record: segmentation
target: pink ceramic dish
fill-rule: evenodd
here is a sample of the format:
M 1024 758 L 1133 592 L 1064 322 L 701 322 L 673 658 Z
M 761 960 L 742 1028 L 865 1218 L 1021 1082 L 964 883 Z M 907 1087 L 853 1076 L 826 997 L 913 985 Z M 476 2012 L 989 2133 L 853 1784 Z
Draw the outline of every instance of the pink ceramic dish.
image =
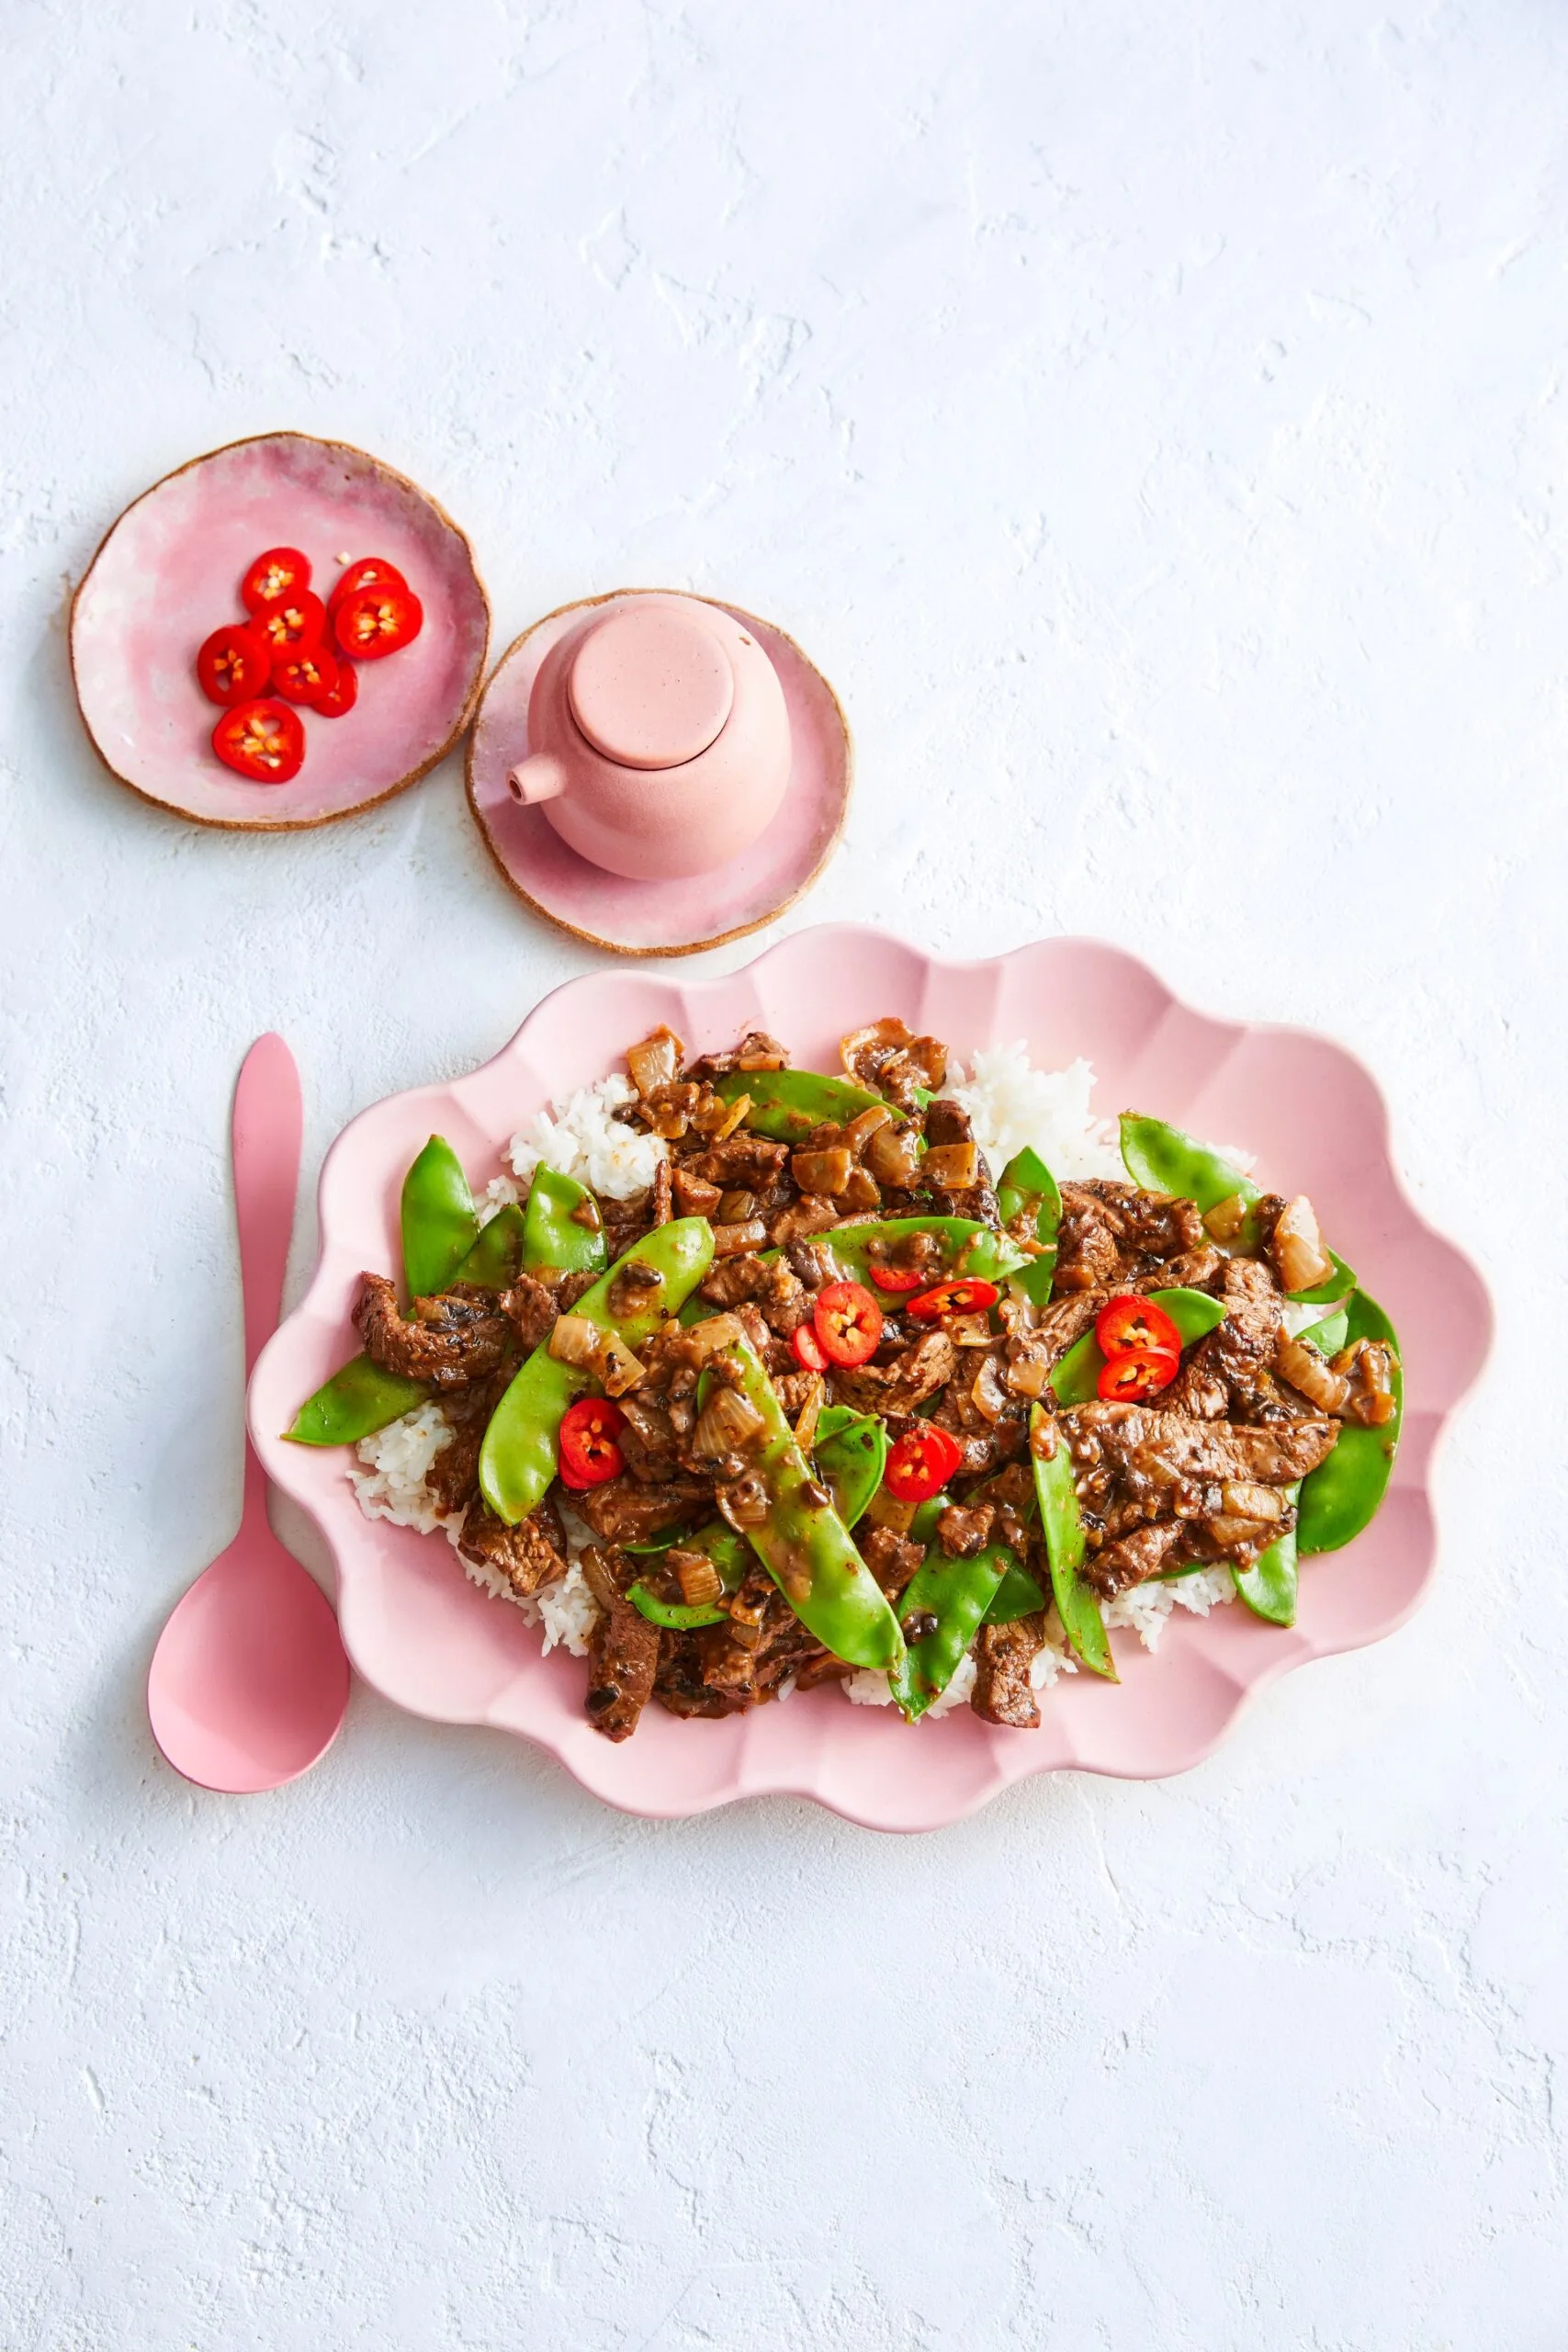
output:
M 384 799 L 415 781 L 449 751 L 468 723 L 479 693 L 489 640 L 489 607 L 467 537 L 439 506 L 408 479 L 352 446 L 288 432 L 231 444 L 196 459 L 152 485 L 109 529 L 75 595 L 71 617 L 71 658 L 79 707 L 96 750 L 112 774 L 147 800 L 199 822 L 237 829 L 282 830 L 320 825 Z M 299 775 L 282 786 L 251 784 L 218 762 L 209 739 L 221 712 L 201 694 L 193 666 L 202 640 L 223 623 L 244 618 L 239 582 L 258 555 L 277 544 L 299 548 L 312 562 L 312 587 L 325 598 L 342 572 L 336 557 L 382 556 L 402 571 L 424 607 L 422 634 L 398 655 L 361 665 L 357 704 L 341 719 L 302 712 L 308 752 Z
M 1305 1032 L 1224 1022 L 1181 1006 L 1145 966 L 1108 944 L 1057 938 L 983 963 L 944 963 L 870 928 L 827 926 L 794 935 L 735 975 L 689 983 L 629 970 L 581 978 L 545 1000 L 498 1057 L 465 1079 L 390 1097 L 355 1119 L 328 1154 L 320 1186 L 321 1259 L 306 1297 L 261 1356 L 251 1387 L 251 1434 L 270 1477 L 310 1510 L 337 1561 L 341 1629 L 355 1666 L 385 1694 L 416 1713 L 513 1730 L 550 1749 L 586 1787 L 624 1810 L 670 1818 L 766 1792 L 805 1794 L 870 1827 L 912 1831 L 952 1823 L 1021 1776 L 1063 1767 L 1146 1779 L 1183 1770 L 1213 1748 L 1247 1697 L 1292 1666 L 1380 1639 L 1415 1610 L 1432 1574 L 1437 1543 L 1427 1482 L 1435 1440 L 1484 1361 L 1492 1318 L 1483 1284 L 1469 1261 L 1418 1217 L 1390 1164 L 1386 1112 L 1372 1079 L 1343 1048 Z M 889 1710 L 852 1706 L 830 1688 L 719 1722 L 680 1722 L 650 1705 L 634 1738 L 615 1747 L 592 1730 L 582 1712 L 583 1662 L 540 1645 L 516 1611 L 468 1584 L 446 1542 L 363 1519 L 339 1454 L 293 1447 L 277 1436 L 303 1399 L 354 1350 L 349 1311 L 360 1269 L 392 1266 L 402 1172 L 432 1130 L 449 1136 L 477 1183 L 495 1170 L 497 1151 L 530 1111 L 618 1065 L 626 1044 L 665 1021 L 694 1049 L 725 1044 L 753 1024 L 780 1035 L 802 1065 L 833 1069 L 841 1032 L 886 1012 L 944 1037 L 958 1054 L 1021 1036 L 1043 1067 L 1089 1057 L 1104 1113 L 1132 1105 L 1256 1150 L 1259 1181 L 1309 1193 L 1329 1233 L 1393 1317 L 1404 1347 L 1404 1430 L 1391 1490 L 1375 1522 L 1350 1548 L 1304 1564 L 1300 1623 L 1281 1633 L 1232 1605 L 1201 1619 L 1175 1612 L 1156 1656 L 1119 1639 L 1120 1688 L 1080 1674 L 1042 1694 L 1043 1727 L 1033 1734 L 987 1725 L 966 1709 L 910 1730 Z
M 511 773 L 542 747 L 530 739 L 535 684 L 552 652 L 596 610 L 671 592 L 621 590 L 562 608 L 538 621 L 506 650 L 486 684 L 467 755 L 469 804 L 487 846 L 509 886 L 533 909 L 590 944 L 644 956 L 679 956 L 723 944 L 774 919 L 807 888 L 826 864 L 841 830 L 850 795 L 852 762 L 847 721 L 830 685 L 787 634 L 732 605 L 716 607 L 755 636 L 776 673 L 788 719 L 792 765 L 782 803 L 759 837 L 716 869 L 681 878 L 634 881 L 592 864 L 559 836 L 544 806 L 521 804 L 511 788 Z

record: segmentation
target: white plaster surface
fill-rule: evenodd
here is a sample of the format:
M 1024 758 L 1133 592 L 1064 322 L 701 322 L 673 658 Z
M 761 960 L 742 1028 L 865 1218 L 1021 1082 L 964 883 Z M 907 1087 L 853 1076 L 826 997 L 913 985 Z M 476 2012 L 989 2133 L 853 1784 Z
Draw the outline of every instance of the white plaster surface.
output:
M 0 2342 L 29 2352 L 694 2351 L 700 2346 L 1552 2352 L 1568 2341 L 1562 1188 L 1568 19 L 1539 0 L 1364 11 L 1349 5 L 714 6 L 10 0 L 0 163 L 0 757 L 4 784 L 5 1483 Z M 276 424 L 343 434 L 424 481 L 476 536 L 502 641 L 552 605 L 629 581 L 730 594 L 795 632 L 840 686 L 858 733 L 861 786 L 843 850 L 795 923 L 880 912 L 937 948 L 976 954 L 1072 927 L 1136 945 L 1196 1001 L 1328 1028 L 1379 1071 L 1416 1196 L 1487 1264 L 1502 1313 L 1498 1365 L 1443 1457 L 1444 1567 L 1430 1604 L 1396 1640 L 1292 1679 L 1200 1770 L 1164 1787 L 1037 1781 L 943 1835 L 885 1840 L 791 1802 L 661 1827 L 619 1817 L 508 1739 L 407 1721 L 360 1689 L 336 1751 L 298 1787 L 243 1803 L 192 1792 L 151 1752 L 141 1687 L 162 1618 L 237 1513 L 240 1318 L 224 1149 L 228 1095 L 244 1046 L 277 1025 L 306 1075 L 306 1185 L 340 1124 L 385 1091 L 487 1058 L 542 990 L 595 961 L 508 898 L 471 832 L 454 765 L 367 820 L 289 840 L 197 832 L 106 781 L 76 727 L 63 662 L 67 593 L 118 506 L 190 453 Z

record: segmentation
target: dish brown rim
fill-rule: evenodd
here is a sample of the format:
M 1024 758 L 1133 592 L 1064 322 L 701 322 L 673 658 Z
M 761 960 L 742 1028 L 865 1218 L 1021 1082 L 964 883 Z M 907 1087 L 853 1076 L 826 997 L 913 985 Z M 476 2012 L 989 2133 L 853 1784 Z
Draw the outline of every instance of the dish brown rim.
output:
M 413 785 L 448 756 L 471 723 L 484 687 L 492 619 L 489 597 L 468 536 L 441 503 L 413 479 L 362 447 L 342 439 L 282 428 L 242 436 L 201 453 L 166 472 L 121 509 L 103 534 L 72 596 L 66 629 L 73 700 L 94 752 L 107 774 L 146 805 L 209 829 L 274 832 L 319 829 L 381 806 Z M 204 815 L 152 793 L 117 769 L 100 744 L 83 705 L 76 662 L 76 625 L 79 602 L 111 537 L 135 508 L 179 476 L 229 452 L 263 442 L 303 441 L 327 450 L 343 450 L 367 462 L 377 473 L 400 484 L 426 504 L 462 544 L 485 616 L 485 636 L 473 680 L 457 723 L 435 752 L 381 792 L 316 817 L 239 819 Z
M 765 928 L 799 900 L 820 876 L 842 835 L 854 784 L 854 748 L 852 731 L 836 688 L 794 638 L 777 625 L 722 599 L 686 590 L 625 586 L 600 594 L 571 600 L 539 617 L 511 642 L 496 662 L 479 694 L 480 705 L 503 668 L 528 639 L 555 619 L 629 595 L 660 594 L 692 596 L 784 641 L 827 690 L 844 744 L 843 785 L 836 823 L 813 867 L 788 894 L 756 919 L 703 939 L 681 944 L 645 946 L 630 945 L 588 931 L 555 913 L 523 887 L 500 854 L 475 795 L 473 772 L 478 718 L 465 754 L 465 790 L 470 811 L 489 854 L 506 885 L 524 903 L 558 929 L 588 944 L 625 957 L 672 959 L 720 946 Z

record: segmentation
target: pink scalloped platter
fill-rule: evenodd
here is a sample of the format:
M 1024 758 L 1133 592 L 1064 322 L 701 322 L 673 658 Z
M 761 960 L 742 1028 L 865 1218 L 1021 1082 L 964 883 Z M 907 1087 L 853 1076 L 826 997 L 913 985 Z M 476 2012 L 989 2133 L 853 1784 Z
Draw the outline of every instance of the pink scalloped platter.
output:
M 154 484 L 118 517 L 100 546 L 72 605 L 71 654 L 77 700 L 95 747 L 111 773 L 142 797 L 195 821 L 229 828 L 276 831 L 320 825 L 389 797 L 427 772 L 452 748 L 468 724 L 479 692 L 489 639 L 489 607 L 467 537 L 433 499 L 400 473 L 348 444 L 277 432 L 228 446 L 197 458 Z M 280 785 L 252 783 L 220 763 L 211 748 L 212 727 L 223 716 L 198 686 L 194 663 L 204 639 L 225 624 L 245 620 L 239 583 L 260 554 L 278 545 L 300 548 L 312 564 L 311 589 L 326 599 L 347 561 L 380 557 L 401 571 L 423 605 L 422 632 L 395 657 L 364 663 L 355 707 L 334 719 L 301 710 L 307 746 L 299 774 Z
M 1305 1032 L 1224 1022 L 1182 1006 L 1145 966 L 1108 944 L 1055 938 L 986 962 L 945 963 L 871 928 L 829 926 L 798 933 L 732 976 L 687 982 L 635 970 L 577 978 L 538 1005 L 505 1049 L 468 1077 L 389 1097 L 352 1121 L 327 1155 L 320 1188 L 321 1260 L 306 1296 L 260 1357 L 250 1393 L 251 1434 L 270 1477 L 310 1512 L 333 1551 L 344 1643 L 365 1679 L 405 1709 L 435 1720 L 502 1727 L 549 1749 L 589 1790 L 637 1815 L 672 1818 L 769 1792 L 805 1795 L 866 1826 L 907 1832 L 951 1824 L 1023 1775 L 1066 1768 L 1143 1779 L 1179 1772 L 1213 1750 L 1247 1699 L 1292 1667 L 1381 1639 L 1416 1609 L 1433 1572 L 1437 1541 L 1428 1483 L 1435 1441 L 1485 1359 L 1492 1314 L 1480 1275 L 1414 1211 L 1390 1161 L 1386 1109 L 1369 1073 L 1337 1045 Z M 1350 1547 L 1304 1563 L 1298 1624 L 1281 1632 L 1235 1606 L 1171 1618 L 1156 1655 L 1118 1637 L 1119 1687 L 1082 1674 L 1041 1693 L 1043 1725 L 1033 1732 L 988 1725 L 965 1708 L 909 1729 L 892 1709 L 851 1705 L 830 1686 L 719 1721 L 681 1721 L 650 1705 L 632 1740 L 613 1746 L 584 1717 L 582 1662 L 558 1650 L 542 1656 L 537 1631 L 468 1581 L 447 1543 L 361 1516 L 341 1455 L 281 1441 L 299 1405 L 354 1349 L 349 1313 L 361 1269 L 393 1266 L 402 1173 L 433 1130 L 451 1139 L 477 1188 L 499 1170 L 498 1152 L 530 1113 L 620 1064 L 626 1046 L 662 1021 L 695 1049 L 718 1047 L 754 1025 L 780 1035 L 800 1065 L 833 1069 L 840 1033 L 886 1013 L 944 1038 L 957 1054 L 1021 1038 L 1042 1068 L 1088 1057 L 1098 1073 L 1097 1108 L 1109 1114 L 1129 1105 L 1255 1151 L 1258 1182 L 1309 1193 L 1331 1236 L 1392 1316 L 1404 1347 L 1406 1409 L 1393 1480 L 1379 1516 Z

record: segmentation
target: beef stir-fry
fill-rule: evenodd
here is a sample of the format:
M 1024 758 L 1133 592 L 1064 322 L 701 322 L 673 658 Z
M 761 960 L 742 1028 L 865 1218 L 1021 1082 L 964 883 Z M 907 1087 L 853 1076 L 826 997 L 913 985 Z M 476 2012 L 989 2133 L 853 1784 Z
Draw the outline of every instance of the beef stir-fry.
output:
M 366 1354 L 309 1402 L 293 1434 L 308 1442 L 340 1442 L 434 1405 L 442 1421 L 423 1491 L 471 1571 L 494 1592 L 527 1604 L 574 1576 L 591 1598 L 586 1713 L 606 1738 L 626 1738 L 650 1699 L 675 1716 L 727 1716 L 826 1681 L 880 1672 L 909 1721 L 960 1687 L 987 1723 L 1036 1727 L 1043 1654 L 1113 1678 L 1105 1611 L 1138 1586 L 1223 1568 L 1258 1617 L 1292 1622 L 1298 1553 L 1342 1544 L 1377 1508 L 1397 1430 L 1401 1385 L 1393 1332 L 1322 1238 L 1310 1201 L 1266 1194 L 1214 1154 L 1152 1119 L 1122 1120 L 1127 1178 L 1056 1182 L 1032 1150 L 993 1169 L 949 1080 L 945 1046 L 885 1019 L 843 1038 L 842 1078 L 794 1069 L 781 1043 L 760 1032 L 694 1060 L 667 1028 L 632 1046 L 619 1125 L 644 1148 L 651 1180 L 624 1199 L 540 1166 L 525 1203 L 464 1226 L 465 1178 L 431 1146 L 409 1178 L 457 1190 L 463 1250 L 438 1290 L 402 1306 L 390 1278 L 367 1272 L 353 1318 Z M 405 1190 L 404 1237 L 421 1204 Z

